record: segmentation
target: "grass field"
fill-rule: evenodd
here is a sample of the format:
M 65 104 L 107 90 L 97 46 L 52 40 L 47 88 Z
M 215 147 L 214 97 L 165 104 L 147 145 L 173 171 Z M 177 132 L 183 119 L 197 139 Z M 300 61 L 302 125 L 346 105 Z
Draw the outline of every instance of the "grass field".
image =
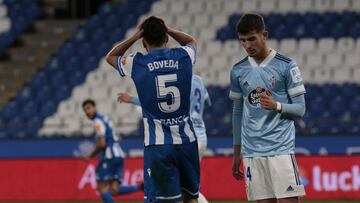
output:
M 27 203 L 102 203 L 99 201 L 28 201 L 24 202 L 22 201 L 20 202 Z M 360 201 L 353 201 L 340 200 L 336 201 L 300 201 L 303 203 L 360 203 Z M 248 203 L 248 201 L 208 201 L 211 203 Z M 139 201 L 121 201 L 121 202 L 122 203 L 142 203 Z M 6 202 L 0 201 L 0 203 L 21 203 L 17 201 L 12 201 Z M 119 202 L 120 202 L 120 201 L 116 201 Z

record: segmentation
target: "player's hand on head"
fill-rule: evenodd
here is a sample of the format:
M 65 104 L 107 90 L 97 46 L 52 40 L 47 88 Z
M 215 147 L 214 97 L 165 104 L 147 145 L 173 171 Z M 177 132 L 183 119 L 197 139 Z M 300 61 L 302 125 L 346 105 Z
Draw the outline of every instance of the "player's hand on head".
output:
M 262 108 L 269 110 L 276 110 L 277 105 L 275 100 L 273 98 L 271 92 L 267 90 L 268 91 L 264 91 L 266 92 L 261 93 L 260 98 L 260 104 Z
M 131 103 L 132 99 L 132 95 L 131 97 L 128 93 L 124 92 L 122 93 L 118 93 L 117 98 L 118 102 L 123 103 L 121 102 L 127 103 Z

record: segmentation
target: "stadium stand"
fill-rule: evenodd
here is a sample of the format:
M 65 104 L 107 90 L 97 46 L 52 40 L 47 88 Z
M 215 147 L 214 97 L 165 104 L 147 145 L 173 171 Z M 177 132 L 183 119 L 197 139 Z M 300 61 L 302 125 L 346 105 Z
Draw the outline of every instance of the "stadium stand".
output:
M 142 135 L 142 127 L 140 122 L 141 110 L 133 106 L 116 103 L 116 93 L 126 91 L 137 94 L 130 80 L 120 80 L 117 72 L 106 64 L 104 56 L 114 43 L 130 35 L 134 30 L 134 26 L 146 15 L 158 15 L 164 18 L 167 23 L 193 35 L 198 39 L 198 57 L 195 70 L 203 79 L 213 100 L 213 107 L 204 113 L 209 136 L 231 136 L 231 102 L 228 98 L 229 73 L 232 65 L 247 55 L 238 42 L 234 27 L 242 13 L 254 11 L 264 14 L 270 36 L 269 43 L 271 47 L 297 60 L 306 84 L 307 114 L 297 122 L 299 134 L 346 134 L 359 133 L 360 113 L 360 85 L 360 5 L 360 0 L 304 0 L 300 2 L 293 0 L 210 0 L 158 1 L 134 0 L 118 4 L 104 4 L 96 15 L 92 16 L 80 30 L 67 42 L 61 48 L 56 56 L 52 58 L 42 70 L 34 76 L 30 84 L 22 89 L 13 101 L 9 102 L 3 110 L 0 119 L 1 132 L 0 137 L 72 137 L 92 135 L 92 128 L 81 109 L 81 102 L 87 98 L 93 98 L 97 101 L 99 110 L 112 116 L 119 131 L 122 135 L 138 136 Z M 137 43 L 129 52 L 142 49 L 141 43 Z M 173 46 L 175 42 L 171 41 L 169 46 Z M 119 20 L 124 16 L 128 17 L 123 20 Z

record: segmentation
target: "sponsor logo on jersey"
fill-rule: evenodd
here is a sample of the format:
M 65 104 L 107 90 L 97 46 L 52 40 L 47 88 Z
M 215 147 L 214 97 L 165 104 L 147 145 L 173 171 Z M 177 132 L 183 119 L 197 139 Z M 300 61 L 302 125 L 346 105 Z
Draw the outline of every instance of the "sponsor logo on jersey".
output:
M 260 102 L 260 97 L 261 93 L 265 92 L 266 91 L 265 89 L 261 87 L 257 87 L 257 88 L 249 93 L 248 98 L 249 103 L 256 107 L 256 108 L 260 108 L 261 107 Z

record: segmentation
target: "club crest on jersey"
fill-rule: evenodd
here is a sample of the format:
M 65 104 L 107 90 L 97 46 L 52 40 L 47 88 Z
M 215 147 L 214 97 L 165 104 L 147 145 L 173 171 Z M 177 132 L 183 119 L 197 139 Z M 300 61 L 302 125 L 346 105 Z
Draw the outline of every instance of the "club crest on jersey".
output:
M 257 87 L 257 88 L 249 93 L 248 98 L 249 103 L 256 107 L 256 108 L 260 108 L 261 107 L 260 102 L 260 97 L 261 93 L 265 92 L 266 91 L 265 89 L 261 87 Z
M 272 86 L 272 88 L 274 88 L 277 80 L 275 76 L 273 75 L 269 80 Z

